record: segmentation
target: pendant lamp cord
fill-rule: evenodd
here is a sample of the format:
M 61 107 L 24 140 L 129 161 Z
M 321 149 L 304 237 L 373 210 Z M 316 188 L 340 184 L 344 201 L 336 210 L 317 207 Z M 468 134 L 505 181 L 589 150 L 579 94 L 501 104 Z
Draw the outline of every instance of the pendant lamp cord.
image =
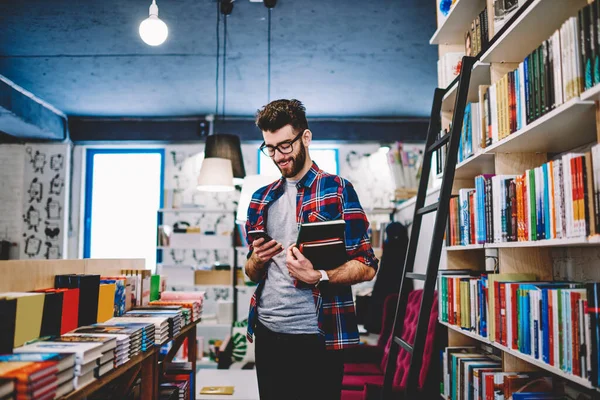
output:
M 216 93 L 215 114 L 215 119 L 219 113 L 219 73 L 220 51 L 220 13 L 221 15 L 220 8 L 220 1 L 216 1 L 217 11 L 216 35 L 216 42 L 217 46 L 216 51 L 216 76 L 215 85 Z
M 268 10 L 268 102 L 266 103 L 270 103 L 271 93 L 271 24 L 272 8 L 269 7 Z
M 226 72 L 227 50 L 227 22 L 228 16 L 224 14 L 223 21 L 224 26 L 223 51 L 223 87 L 222 91 L 223 93 L 222 118 L 224 121 L 225 117 L 226 93 Z

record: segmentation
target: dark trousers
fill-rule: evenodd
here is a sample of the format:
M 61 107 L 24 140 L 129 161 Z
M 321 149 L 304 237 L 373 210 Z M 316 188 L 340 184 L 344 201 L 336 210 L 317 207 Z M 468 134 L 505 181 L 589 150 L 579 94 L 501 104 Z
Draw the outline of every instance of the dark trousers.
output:
M 318 335 L 303 335 L 283 334 L 272 332 L 258 322 L 255 332 L 255 358 L 259 390 L 261 400 L 339 400 L 341 395 L 341 389 L 343 374 L 343 356 L 342 351 L 326 351 L 323 338 Z

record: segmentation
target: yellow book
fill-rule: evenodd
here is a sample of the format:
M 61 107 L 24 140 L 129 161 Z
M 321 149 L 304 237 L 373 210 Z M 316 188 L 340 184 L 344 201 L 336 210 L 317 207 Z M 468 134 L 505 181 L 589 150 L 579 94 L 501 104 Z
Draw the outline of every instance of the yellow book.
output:
M 97 320 L 99 324 L 113 318 L 114 314 L 114 304 L 116 285 L 114 284 L 101 284 L 99 288 L 98 305 Z
M 488 315 L 489 316 L 487 323 L 488 339 L 491 341 L 495 341 L 495 317 L 497 312 L 495 309 L 495 282 L 501 282 L 505 281 L 518 282 L 536 281 L 537 279 L 536 274 L 520 273 L 502 273 L 498 274 L 488 274 Z
M 39 338 L 42 320 L 45 295 L 44 293 L 32 293 L 10 292 L 0 294 L 0 297 L 4 297 L 8 299 L 16 299 L 17 303 L 15 329 L 14 347 L 22 346 L 26 342 Z
M 234 386 L 206 386 L 201 388 L 200 393 L 200 394 L 204 394 L 211 395 L 209 394 L 218 395 L 232 395 L 234 392 Z

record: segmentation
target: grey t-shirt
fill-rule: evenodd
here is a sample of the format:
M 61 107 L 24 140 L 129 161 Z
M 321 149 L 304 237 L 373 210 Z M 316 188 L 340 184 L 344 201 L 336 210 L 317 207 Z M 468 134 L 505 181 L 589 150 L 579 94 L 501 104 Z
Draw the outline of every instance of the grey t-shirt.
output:
M 312 294 L 312 288 L 295 288 L 293 279 L 289 274 L 286 263 L 286 255 L 288 247 L 296 241 L 298 230 L 296 219 L 297 181 L 286 180 L 283 195 L 272 203 L 268 208 L 267 231 L 272 238 L 276 240 L 284 246 L 284 251 L 273 258 L 267 265 L 267 277 L 264 288 L 258 303 L 258 318 L 263 325 L 273 332 L 293 334 L 318 334 L 317 312 Z

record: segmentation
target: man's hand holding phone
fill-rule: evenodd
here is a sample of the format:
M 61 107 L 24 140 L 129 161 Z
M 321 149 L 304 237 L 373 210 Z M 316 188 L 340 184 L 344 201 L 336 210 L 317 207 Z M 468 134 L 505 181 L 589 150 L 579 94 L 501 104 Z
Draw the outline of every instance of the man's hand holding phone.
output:
M 284 250 L 282 244 L 276 241 L 269 236 L 263 231 L 257 231 L 256 233 L 252 232 L 248 232 L 250 236 L 253 240 L 252 244 L 253 248 L 253 252 L 252 256 L 258 265 L 263 266 L 275 256 L 280 253 Z

